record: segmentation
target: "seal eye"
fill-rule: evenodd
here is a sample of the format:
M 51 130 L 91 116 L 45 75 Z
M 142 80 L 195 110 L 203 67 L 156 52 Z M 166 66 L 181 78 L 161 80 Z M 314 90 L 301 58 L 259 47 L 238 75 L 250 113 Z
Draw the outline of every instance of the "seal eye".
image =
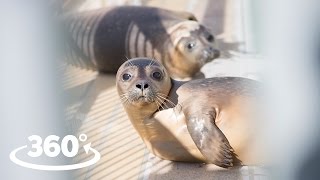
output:
M 188 49 L 190 50 L 194 48 L 195 47 L 195 43 L 188 43 L 187 46 Z
M 131 75 L 126 73 L 124 74 L 123 74 L 122 78 L 124 81 L 128 81 L 131 77 Z
M 207 39 L 209 42 L 213 42 L 214 41 L 214 37 L 211 35 L 210 34 L 207 38 Z
M 157 80 L 161 80 L 162 78 L 162 74 L 159 72 L 153 72 L 152 77 Z

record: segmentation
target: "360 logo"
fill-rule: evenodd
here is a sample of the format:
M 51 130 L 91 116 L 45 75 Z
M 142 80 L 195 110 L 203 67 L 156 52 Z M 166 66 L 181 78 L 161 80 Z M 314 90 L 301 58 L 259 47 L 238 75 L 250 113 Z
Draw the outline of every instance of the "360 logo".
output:
M 56 135 L 50 135 L 46 137 L 43 142 L 41 137 L 37 135 L 32 135 L 28 137 L 28 141 L 32 142 L 31 146 L 31 150 L 27 152 L 27 155 L 34 158 L 40 156 L 44 153 L 47 157 L 56 157 L 61 153 L 67 157 L 73 157 L 77 155 L 79 150 L 79 143 L 78 138 L 73 135 L 68 135 L 62 138 L 61 143 L 59 143 L 60 137 Z M 42 170 L 56 171 L 59 170 L 68 170 L 77 169 L 89 166 L 94 164 L 99 161 L 101 157 L 100 153 L 91 147 L 91 143 L 84 145 L 83 147 L 87 155 L 91 150 L 94 154 L 94 157 L 88 161 L 76 164 L 68 165 L 61 165 L 57 166 L 49 165 L 42 165 L 25 162 L 21 160 L 16 157 L 16 153 L 21 150 L 27 148 L 27 145 L 22 146 L 13 150 L 10 154 L 10 159 L 15 163 L 21 166 L 28 168 Z M 87 140 L 87 136 L 84 134 L 79 134 L 79 140 L 83 142 Z M 71 148 L 69 151 L 68 144 L 71 143 Z

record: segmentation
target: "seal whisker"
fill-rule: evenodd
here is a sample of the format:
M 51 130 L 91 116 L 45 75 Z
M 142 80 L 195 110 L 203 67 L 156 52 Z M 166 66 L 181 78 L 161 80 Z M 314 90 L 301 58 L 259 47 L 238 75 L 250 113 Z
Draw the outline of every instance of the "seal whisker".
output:
M 166 100 L 167 102 L 171 101 L 169 100 L 165 98 L 164 97 L 165 101 L 164 102 L 163 100 L 163 105 L 166 106 L 167 110 L 168 109 L 172 108 L 173 110 L 173 112 L 176 118 L 177 118 L 177 115 L 174 108 L 170 107 L 167 106 L 165 102 Z M 159 95 L 157 95 L 157 98 L 160 100 L 162 100 L 158 98 L 164 98 Z M 167 101 L 167 100 L 168 100 L 169 101 Z M 169 104 L 170 104 L 171 103 L 169 103 Z M 174 106 L 173 105 L 173 107 L 174 107 Z
M 157 104 L 159 103 L 156 99 L 155 102 L 157 106 L 157 110 L 160 111 L 161 111 L 160 108 L 161 107 Z
M 163 111 L 165 109 L 159 101 L 158 100 L 159 105 L 162 109 Z
M 125 97 L 124 97 L 120 99 L 120 100 L 122 104 L 125 100 L 129 100 Z
M 148 65 L 149 66 L 153 66 L 156 62 L 157 61 L 153 58 L 150 58 L 151 61 L 150 62 Z
M 159 107 L 156 100 L 153 102 L 155 102 L 157 106 L 157 110 L 159 110 Z
M 159 107 L 158 102 L 160 104 L 156 99 L 155 101 L 157 106 L 157 110 L 160 111 L 161 111 L 160 106 Z
M 165 94 L 159 93 L 158 92 L 157 96 L 168 102 L 172 107 L 172 108 L 176 106 L 176 104 L 174 103 L 166 97 L 163 95 Z
M 122 99 L 121 98 L 121 103 L 124 104 L 126 104 L 129 100 L 126 98 Z
M 129 60 L 127 61 L 130 67 L 133 67 L 134 66 L 132 62 L 130 61 L 132 60 Z
M 167 108 L 171 108 L 172 108 L 176 105 L 170 101 L 170 100 L 159 95 L 156 96 L 162 99 L 160 100 L 164 100 L 163 103 Z M 165 103 L 166 102 L 168 102 L 170 106 L 170 107 Z
M 168 101 L 173 107 L 177 105 L 179 105 L 179 103 L 176 104 L 166 97 L 168 97 L 168 96 L 162 93 L 158 93 L 158 95 Z
M 126 106 L 129 104 L 129 99 L 127 98 L 127 94 L 125 93 L 120 95 L 118 96 L 120 96 L 120 100 L 123 105 Z
M 152 62 L 151 66 L 153 66 L 156 62 L 155 58 L 150 59 L 152 60 Z
M 157 96 L 164 100 L 168 102 L 172 107 L 170 108 L 172 108 L 176 106 L 173 102 L 166 98 L 159 95 Z
M 120 95 L 119 95 L 121 99 L 123 98 L 127 98 L 127 94 L 125 93 Z
M 123 106 L 125 106 L 125 107 L 129 105 L 129 100 L 128 99 L 124 99 L 124 101 L 122 101 Z
M 166 101 L 163 101 L 162 104 L 163 105 L 168 109 L 171 107 L 168 107 L 164 102 Z M 156 97 L 161 103 L 162 99 L 160 99 L 157 95 Z
M 174 109 L 173 110 L 175 114 L 175 116 L 177 112 L 179 115 L 180 111 L 181 113 L 182 107 L 179 103 L 176 104 L 172 102 L 172 101 L 167 98 L 161 96 L 161 95 L 166 96 L 164 94 L 160 93 L 158 93 L 158 95 L 161 99 L 162 98 L 168 102 L 172 107 L 170 107 Z M 176 110 L 179 106 L 179 109 L 176 113 Z
M 118 96 L 122 97 L 126 97 L 127 94 L 125 93 Z
M 149 64 L 147 65 L 150 66 L 151 66 L 152 60 L 150 57 L 151 60 Z
M 162 109 L 163 111 L 165 109 L 158 100 L 160 99 L 156 99 L 155 103 L 156 102 L 160 104 L 159 105 Z M 159 110 L 160 110 L 160 109 L 159 108 Z
M 154 59 L 151 59 L 151 66 L 153 66 L 155 62 Z

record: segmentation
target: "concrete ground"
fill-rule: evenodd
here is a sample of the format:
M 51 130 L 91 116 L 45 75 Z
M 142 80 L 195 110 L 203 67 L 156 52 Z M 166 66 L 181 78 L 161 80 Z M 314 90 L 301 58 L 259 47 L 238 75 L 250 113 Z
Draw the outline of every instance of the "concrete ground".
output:
M 92 142 L 92 147 L 99 151 L 102 156 L 99 162 L 89 167 L 74 171 L 74 179 L 179 179 L 267 179 L 266 173 L 262 168 L 245 166 L 231 169 L 225 169 L 212 165 L 185 163 L 180 163 L 162 160 L 150 154 L 140 138 L 133 128 L 120 103 L 115 86 L 115 79 L 114 75 L 103 75 L 91 70 L 87 70 L 65 64 L 61 68 L 64 74 L 64 86 L 67 96 L 66 118 L 69 129 L 72 133 L 77 134 L 85 133 L 88 137 L 86 142 Z M 77 9 L 82 10 L 92 9 L 112 5 L 128 4 L 153 6 L 176 10 L 186 10 L 194 13 L 199 20 L 201 22 L 211 29 L 214 35 L 216 35 L 218 47 L 223 51 L 222 57 L 204 66 L 202 70 L 206 77 L 221 76 L 237 76 L 255 79 L 260 79 L 259 72 L 261 68 L 261 63 L 257 56 L 251 54 L 254 50 L 250 41 L 250 34 L 247 29 L 248 20 L 246 16 L 246 0 L 233 1 L 231 0 L 204 0 L 200 1 L 192 0 L 167 0 L 121 1 L 117 0 L 93 1 L 88 0 L 83 3 L 77 5 Z M 83 151 L 79 156 L 73 160 L 76 162 L 82 162 L 90 158 Z

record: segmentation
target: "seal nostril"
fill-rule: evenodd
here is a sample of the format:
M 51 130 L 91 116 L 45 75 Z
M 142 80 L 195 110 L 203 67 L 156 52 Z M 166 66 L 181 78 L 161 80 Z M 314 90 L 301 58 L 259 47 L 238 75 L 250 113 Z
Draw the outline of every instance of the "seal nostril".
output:
M 213 35 L 209 35 L 207 38 L 207 39 L 209 42 L 213 42 L 214 40 L 214 39 Z
M 143 90 L 148 88 L 150 86 L 146 83 L 138 83 L 140 84 L 136 84 L 136 87 L 139 89 Z

